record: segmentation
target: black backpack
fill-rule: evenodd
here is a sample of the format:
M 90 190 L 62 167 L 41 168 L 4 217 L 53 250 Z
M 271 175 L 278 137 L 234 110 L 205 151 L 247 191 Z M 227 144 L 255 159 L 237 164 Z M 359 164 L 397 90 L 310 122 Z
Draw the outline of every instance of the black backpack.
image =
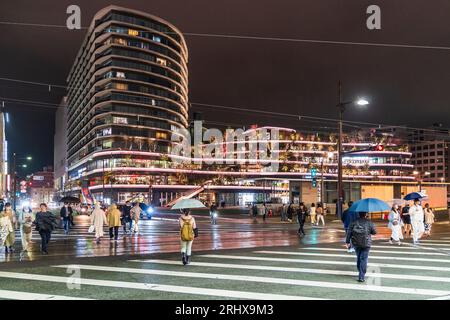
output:
M 353 227 L 352 232 L 352 244 L 356 247 L 365 248 L 369 246 L 370 238 L 369 230 L 368 229 L 367 225 L 361 225 L 357 220 Z

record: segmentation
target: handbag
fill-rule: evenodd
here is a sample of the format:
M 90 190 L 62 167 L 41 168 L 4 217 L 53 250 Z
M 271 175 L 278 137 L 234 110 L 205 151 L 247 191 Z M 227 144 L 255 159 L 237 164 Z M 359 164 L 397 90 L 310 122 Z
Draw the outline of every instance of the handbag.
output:
M 88 233 L 93 233 L 95 230 L 95 226 L 93 225 L 91 225 L 88 230 Z
M 23 232 L 26 234 L 28 234 L 32 232 L 32 226 L 30 225 L 23 225 Z
M 194 233 L 194 238 L 197 238 L 199 236 L 198 229 L 199 228 L 195 228 L 193 229 Z

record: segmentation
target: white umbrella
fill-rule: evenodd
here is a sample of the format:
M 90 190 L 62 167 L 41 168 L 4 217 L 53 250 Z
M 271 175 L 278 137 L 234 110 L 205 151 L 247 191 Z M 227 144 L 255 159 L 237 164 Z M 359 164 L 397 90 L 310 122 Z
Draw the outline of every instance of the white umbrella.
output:
M 201 208 L 205 208 L 205 205 L 199 201 L 195 199 L 182 199 L 178 201 L 172 207 L 171 209 L 184 209 Z

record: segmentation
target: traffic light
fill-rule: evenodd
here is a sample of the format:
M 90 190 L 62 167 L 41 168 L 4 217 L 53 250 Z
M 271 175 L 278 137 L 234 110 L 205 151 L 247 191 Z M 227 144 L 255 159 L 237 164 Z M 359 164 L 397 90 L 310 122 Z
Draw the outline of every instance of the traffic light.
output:
M 385 149 L 383 145 L 375 145 L 377 146 L 372 146 L 371 149 L 371 151 L 384 151 Z
M 312 168 L 311 171 L 311 176 L 312 178 L 316 177 L 317 173 L 317 169 L 316 168 Z
M 315 188 L 317 187 L 317 180 L 318 179 L 314 178 L 312 180 L 312 187 Z

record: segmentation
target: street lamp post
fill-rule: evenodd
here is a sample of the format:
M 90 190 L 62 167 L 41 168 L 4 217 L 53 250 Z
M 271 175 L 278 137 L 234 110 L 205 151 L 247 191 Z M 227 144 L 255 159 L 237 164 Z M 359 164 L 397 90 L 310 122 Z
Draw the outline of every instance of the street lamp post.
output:
M 342 161 L 343 155 L 343 150 L 342 146 L 343 142 L 343 118 L 346 107 L 348 105 L 356 103 L 357 105 L 362 106 L 369 104 L 368 100 L 360 99 L 356 101 L 352 101 L 342 102 L 342 88 L 341 81 L 339 81 L 338 88 L 339 89 L 338 94 L 339 99 L 337 106 L 339 114 L 339 122 L 338 129 L 339 133 L 338 140 L 338 170 L 337 193 L 337 214 L 338 218 L 341 218 L 343 209 L 344 194 L 343 185 Z

